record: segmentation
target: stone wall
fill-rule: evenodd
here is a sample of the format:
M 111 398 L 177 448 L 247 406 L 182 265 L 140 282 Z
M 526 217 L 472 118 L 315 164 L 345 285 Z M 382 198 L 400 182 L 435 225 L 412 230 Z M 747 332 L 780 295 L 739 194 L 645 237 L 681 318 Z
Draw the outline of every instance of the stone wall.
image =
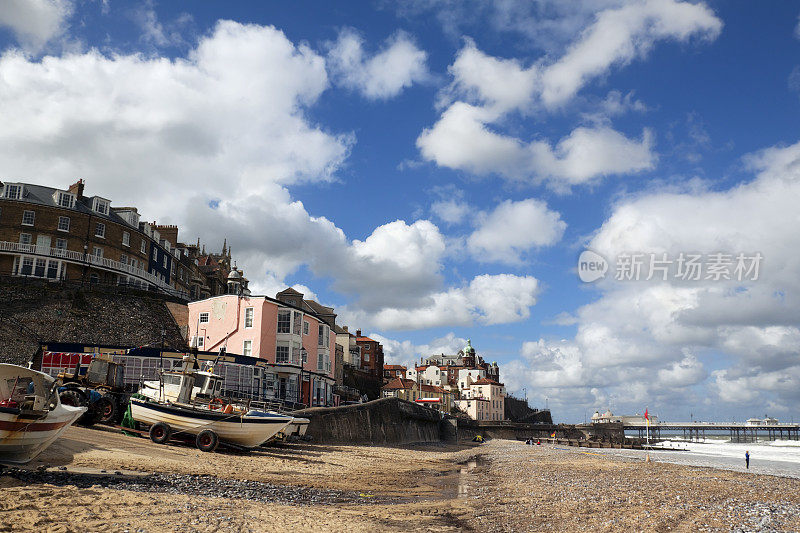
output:
M 384 398 L 362 404 L 329 408 L 313 408 L 300 411 L 294 415 L 311 419 L 307 434 L 315 443 L 330 444 L 398 444 L 439 441 L 442 421 L 441 416 L 437 411 L 395 398 Z
M 171 348 L 185 348 L 186 342 L 176 321 L 162 298 L 137 291 L 120 292 L 100 289 L 74 288 L 63 284 L 31 279 L 0 277 L 0 362 L 24 365 L 37 352 L 40 342 L 74 342 L 86 344 L 103 344 L 141 346 L 151 344 L 160 344 L 162 328 L 166 330 L 165 345 Z

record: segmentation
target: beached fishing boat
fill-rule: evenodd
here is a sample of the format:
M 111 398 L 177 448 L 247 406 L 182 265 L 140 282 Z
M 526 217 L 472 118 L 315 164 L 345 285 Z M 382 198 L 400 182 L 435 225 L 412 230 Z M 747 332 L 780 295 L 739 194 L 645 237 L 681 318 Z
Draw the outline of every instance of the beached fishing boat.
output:
M 188 356 L 181 371 L 163 372 L 159 382 L 145 382 L 140 391 L 144 398 L 131 398 L 131 416 L 136 421 L 150 426 L 150 437 L 155 442 L 164 443 L 173 435 L 193 435 L 198 448 L 204 451 L 214 451 L 219 441 L 247 448 L 256 447 L 275 436 L 293 422 L 293 417 L 279 413 L 261 412 L 256 415 L 243 405 L 218 396 L 222 378 L 213 374 L 212 369 L 200 371 L 191 369 L 193 362 Z
M 0 364 L 0 462 L 19 463 L 26 463 L 40 454 L 86 411 L 86 407 L 74 407 L 60 404 L 57 381 L 46 374 L 19 366 L 8 364 Z

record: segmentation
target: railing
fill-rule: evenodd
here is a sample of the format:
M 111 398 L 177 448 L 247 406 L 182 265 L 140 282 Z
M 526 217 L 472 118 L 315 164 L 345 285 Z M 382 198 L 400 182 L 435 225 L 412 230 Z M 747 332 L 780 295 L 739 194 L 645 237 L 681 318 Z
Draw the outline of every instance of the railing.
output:
M 32 244 L 24 244 L 4 241 L 0 241 L 0 253 L 7 252 L 37 255 L 61 259 L 81 264 L 87 264 L 105 269 L 128 274 L 154 285 L 165 292 L 188 299 L 188 293 L 178 290 L 161 280 L 158 276 L 146 271 L 118 261 L 61 248 L 55 248 Z

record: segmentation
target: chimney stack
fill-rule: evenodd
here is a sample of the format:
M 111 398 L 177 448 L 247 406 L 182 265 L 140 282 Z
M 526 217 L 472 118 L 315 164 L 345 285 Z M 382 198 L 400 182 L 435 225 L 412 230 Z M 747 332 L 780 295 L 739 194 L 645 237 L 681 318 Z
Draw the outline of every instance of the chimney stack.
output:
M 362 336 L 361 334 L 361 330 L 359 329 L 357 329 L 356 334 L 357 337 L 361 337 Z
M 77 199 L 83 196 L 84 188 L 84 181 L 80 178 L 76 183 L 72 184 L 68 189 L 68 191 L 76 196 Z

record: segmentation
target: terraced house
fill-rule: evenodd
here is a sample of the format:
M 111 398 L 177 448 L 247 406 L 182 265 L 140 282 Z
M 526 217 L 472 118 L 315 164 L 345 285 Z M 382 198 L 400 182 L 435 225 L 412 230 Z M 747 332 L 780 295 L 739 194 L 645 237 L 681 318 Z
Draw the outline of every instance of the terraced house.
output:
M 54 280 L 77 280 L 90 283 L 123 284 L 141 288 L 158 290 L 180 296 L 172 281 L 174 256 L 168 244 L 163 245 L 157 231 L 149 223 L 141 222 L 136 207 L 112 207 L 110 198 L 84 195 L 84 182 L 80 180 L 66 188 L 60 189 L 25 183 L 1 182 L 0 187 L 0 275 L 26 276 Z

